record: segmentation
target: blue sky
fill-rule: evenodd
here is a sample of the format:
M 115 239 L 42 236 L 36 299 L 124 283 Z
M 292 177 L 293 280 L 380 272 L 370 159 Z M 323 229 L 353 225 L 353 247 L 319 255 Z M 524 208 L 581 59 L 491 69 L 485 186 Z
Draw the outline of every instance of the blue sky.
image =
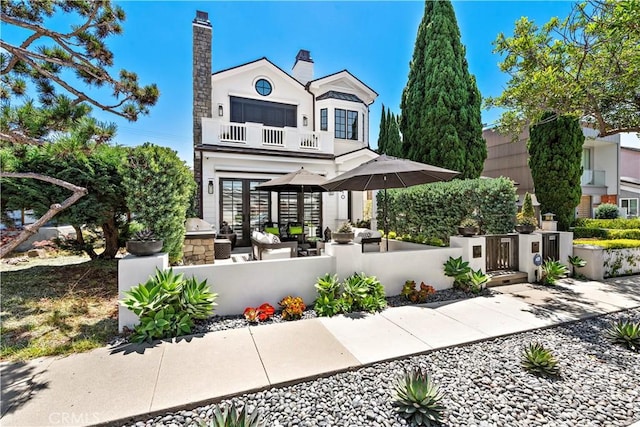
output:
M 289 73 L 299 48 L 310 50 L 315 66 L 315 77 L 321 77 L 346 68 L 380 95 L 371 107 L 371 146 L 376 148 L 380 114 L 382 104 L 398 114 L 402 90 L 406 83 L 418 26 L 423 15 L 424 3 L 416 1 L 293 2 L 149 1 L 118 1 L 127 14 L 123 35 L 110 38 L 108 43 L 114 53 L 116 67 L 136 71 L 142 84 L 157 83 L 161 93 L 158 103 L 151 112 L 134 123 L 94 110 L 95 117 L 118 124 L 116 142 L 126 145 L 137 145 L 147 141 L 174 148 L 188 164 L 192 165 L 192 23 L 196 10 L 208 11 L 213 28 L 213 71 L 229 68 L 264 56 Z M 508 79 L 498 68 L 499 56 L 492 53 L 492 43 L 498 33 L 512 34 L 514 22 L 522 16 L 528 16 L 541 26 L 554 16 L 565 17 L 571 8 L 571 2 L 520 1 L 453 1 L 471 72 L 476 76 L 482 96 L 498 96 Z M 498 116 L 498 110 L 483 111 L 483 123 L 492 123 Z M 3 31 L 8 41 L 12 34 Z

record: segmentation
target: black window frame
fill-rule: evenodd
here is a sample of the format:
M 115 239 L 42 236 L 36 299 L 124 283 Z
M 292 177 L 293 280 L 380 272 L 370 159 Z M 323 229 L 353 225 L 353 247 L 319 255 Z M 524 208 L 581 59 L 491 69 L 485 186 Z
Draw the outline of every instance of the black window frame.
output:
M 338 139 L 346 139 L 346 109 L 340 109 L 336 108 L 334 111 L 334 137 Z
M 323 131 L 327 131 L 328 129 L 328 110 L 327 108 L 324 108 L 320 109 L 320 130 Z
M 272 93 L 273 87 L 273 85 L 267 80 L 263 78 L 259 78 L 256 82 L 254 86 L 256 92 L 262 96 L 268 96 Z M 266 88 L 268 88 L 268 92 L 264 93 L 262 91 Z M 266 82 L 266 86 L 262 85 L 263 86 L 259 85 L 264 82 L 265 84 Z
M 297 127 L 297 105 L 286 104 L 263 100 L 248 98 L 230 96 L 230 121 L 234 123 L 244 123 L 248 122 L 261 123 L 266 126 L 275 127 Z
M 359 115 L 357 111 L 349 110 L 347 112 L 347 124 L 346 128 L 347 132 L 347 139 L 352 140 L 358 140 L 358 117 Z

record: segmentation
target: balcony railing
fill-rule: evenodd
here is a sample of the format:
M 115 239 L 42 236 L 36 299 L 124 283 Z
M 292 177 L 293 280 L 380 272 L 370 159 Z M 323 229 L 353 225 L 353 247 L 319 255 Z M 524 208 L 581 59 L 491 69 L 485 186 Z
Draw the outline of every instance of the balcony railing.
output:
M 281 128 L 265 126 L 258 123 L 234 123 L 224 122 L 214 119 L 203 118 L 203 144 L 236 144 L 259 148 L 278 148 L 296 151 L 306 151 L 315 150 L 329 153 L 333 151 L 332 139 L 327 133 L 302 131 L 298 128 L 290 127 Z
M 606 186 L 606 175 L 605 171 L 599 170 L 595 170 L 585 169 L 582 174 L 581 181 L 581 185 L 586 186 Z

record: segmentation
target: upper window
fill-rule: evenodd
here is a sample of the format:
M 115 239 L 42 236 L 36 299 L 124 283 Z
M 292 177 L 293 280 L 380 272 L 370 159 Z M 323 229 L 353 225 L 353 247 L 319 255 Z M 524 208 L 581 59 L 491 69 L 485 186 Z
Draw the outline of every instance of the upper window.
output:
M 260 100 L 235 97 L 230 96 L 231 118 L 231 122 L 242 123 L 248 122 L 261 123 L 267 126 L 280 127 L 297 127 L 297 106 Z
M 320 110 L 320 130 L 324 131 L 328 130 L 328 112 L 327 108 L 324 108 Z
M 627 217 L 635 217 L 639 216 L 639 198 L 620 198 L 620 207 L 626 211 Z
M 358 113 L 355 111 L 349 111 L 342 109 L 335 109 L 335 138 L 343 139 L 358 140 Z
M 271 83 L 264 79 L 260 79 L 256 82 L 255 87 L 256 91 L 261 95 L 266 96 L 270 95 L 272 91 L 272 88 Z

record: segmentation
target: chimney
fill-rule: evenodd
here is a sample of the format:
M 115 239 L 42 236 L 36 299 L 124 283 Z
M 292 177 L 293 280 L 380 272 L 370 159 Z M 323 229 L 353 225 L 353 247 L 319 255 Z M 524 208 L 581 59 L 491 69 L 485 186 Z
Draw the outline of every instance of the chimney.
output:
M 293 77 L 297 80 L 304 85 L 313 79 L 314 69 L 313 61 L 310 55 L 310 51 L 306 50 L 300 50 L 296 56 L 296 60 L 293 67 Z
M 212 89 L 211 85 L 212 63 L 212 27 L 207 12 L 197 11 L 196 16 L 192 23 L 193 33 L 193 71 L 192 75 L 193 85 L 193 141 L 194 147 L 198 145 L 202 144 L 202 117 L 212 117 Z M 198 186 L 198 191 L 195 205 L 200 217 L 202 217 L 202 165 L 201 152 L 194 149 L 194 178 Z

